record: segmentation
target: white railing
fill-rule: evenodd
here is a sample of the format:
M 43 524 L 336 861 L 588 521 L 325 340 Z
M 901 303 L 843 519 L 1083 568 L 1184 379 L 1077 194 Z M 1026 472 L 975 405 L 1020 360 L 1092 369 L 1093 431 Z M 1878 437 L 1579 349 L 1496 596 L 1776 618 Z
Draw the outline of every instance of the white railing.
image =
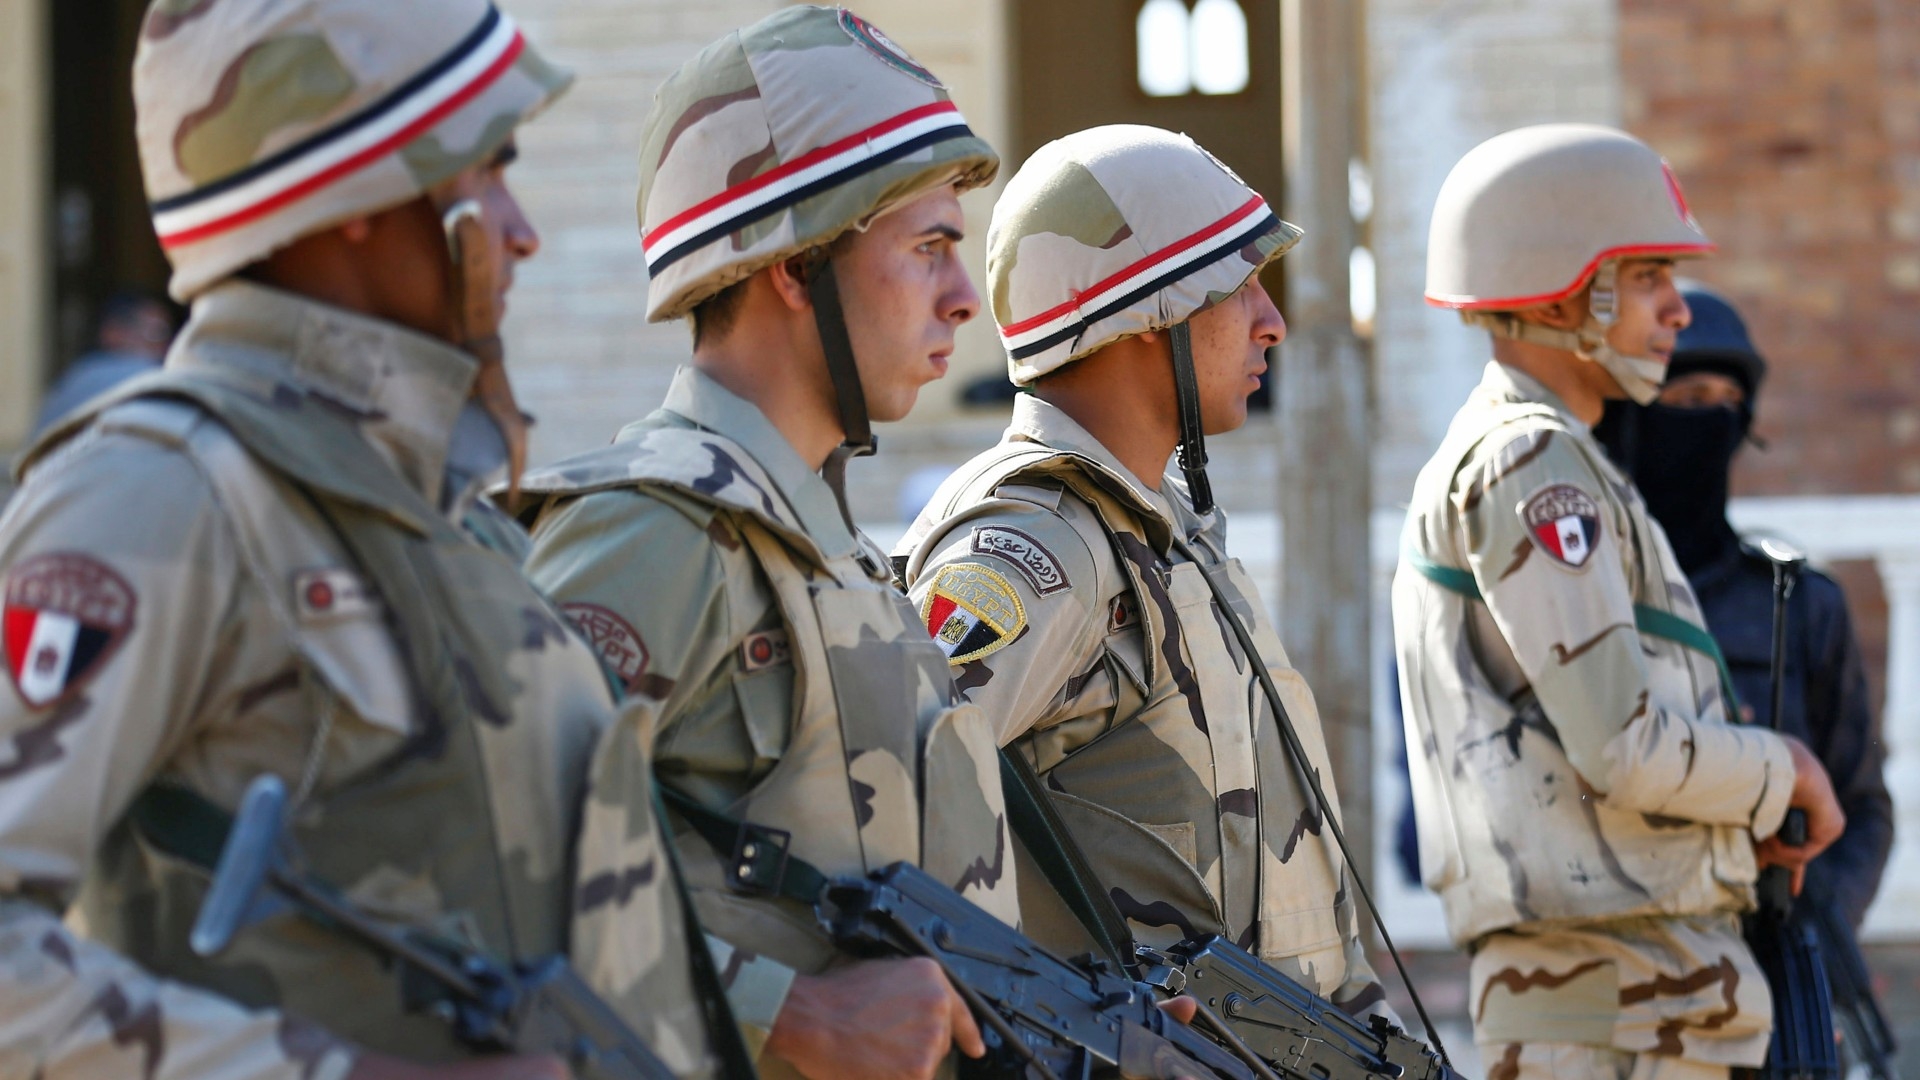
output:
M 1730 517 L 1739 529 L 1780 536 L 1805 549 L 1816 562 L 1870 559 L 1879 570 L 1890 611 L 1884 733 L 1889 753 L 1886 779 L 1895 804 L 1896 838 L 1894 853 L 1862 935 L 1871 940 L 1920 940 L 1920 496 L 1759 497 L 1733 500 Z M 1398 690 L 1388 679 L 1392 649 L 1389 591 L 1404 513 L 1394 508 L 1374 512 L 1370 529 L 1373 572 L 1374 762 L 1372 791 L 1375 870 L 1371 885 L 1397 942 L 1412 947 L 1443 947 L 1449 944 L 1438 898 L 1406 880 L 1394 856 L 1394 833 L 1406 788 L 1397 760 L 1403 737 L 1393 703 Z M 1278 578 L 1282 542 L 1275 514 L 1244 513 L 1232 516 L 1230 546 L 1273 607 L 1282 604 Z M 886 547 L 904 530 L 904 526 L 880 526 L 869 532 Z

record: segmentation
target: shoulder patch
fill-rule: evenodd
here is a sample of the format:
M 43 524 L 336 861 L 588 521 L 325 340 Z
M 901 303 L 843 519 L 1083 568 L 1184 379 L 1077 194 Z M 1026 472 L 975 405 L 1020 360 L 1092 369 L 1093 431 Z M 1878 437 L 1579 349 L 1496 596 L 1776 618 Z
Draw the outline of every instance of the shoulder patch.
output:
M 611 609 L 592 603 L 575 602 L 560 604 L 560 610 L 579 630 L 624 687 L 631 692 L 639 689 L 648 667 L 649 653 L 640 636 L 631 624 Z
M 364 578 L 350 569 L 339 567 L 320 567 L 296 571 L 292 577 L 295 607 L 300 623 L 326 622 L 366 614 L 377 610 L 376 594 Z
M 981 525 L 972 531 L 970 548 L 973 553 L 996 555 L 1013 564 L 1032 584 L 1039 595 L 1044 596 L 1071 589 L 1071 583 L 1059 559 L 1035 538 L 1022 530 L 1002 525 Z
M 745 639 L 741 646 L 741 658 L 744 669 L 750 673 L 777 665 L 791 662 L 791 647 L 787 631 L 783 629 L 773 629 L 752 634 Z
M 942 566 L 934 577 L 919 612 L 930 636 L 954 666 L 980 659 L 1011 643 L 1026 625 L 1026 613 L 1016 590 L 1002 574 L 972 562 Z
M 1598 501 L 1580 488 L 1568 483 L 1554 483 L 1539 489 L 1520 505 L 1519 514 L 1533 544 L 1565 568 L 1582 569 L 1588 563 L 1598 539 L 1600 522 Z
M 118 573 L 90 555 L 55 553 L 31 558 L 13 567 L 5 578 L 4 615 L 0 631 L 8 671 L 21 698 L 33 709 L 46 708 L 69 696 L 102 668 L 132 629 L 137 602 L 133 589 Z

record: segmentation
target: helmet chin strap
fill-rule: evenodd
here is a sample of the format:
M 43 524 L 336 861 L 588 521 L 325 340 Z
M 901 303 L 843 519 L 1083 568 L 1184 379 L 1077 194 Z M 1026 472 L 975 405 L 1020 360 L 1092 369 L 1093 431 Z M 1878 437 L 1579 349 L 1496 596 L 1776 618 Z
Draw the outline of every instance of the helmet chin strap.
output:
M 857 532 L 846 497 L 845 482 L 847 463 L 852 458 L 873 455 L 877 449 L 877 438 L 873 435 L 863 389 L 851 342 L 832 264 L 825 248 L 815 248 L 804 257 L 803 264 L 811 303 L 830 378 L 834 389 L 844 442 L 830 453 L 820 472 L 834 494 L 849 532 Z
M 499 333 L 498 273 L 481 220 L 483 210 L 477 200 L 467 199 L 439 208 L 452 268 L 452 302 L 458 346 L 480 362 L 471 394 L 499 427 L 508 452 L 509 486 L 507 503 L 510 513 L 518 500 L 518 487 L 527 456 L 528 424 L 515 399 L 505 368 L 504 346 Z
M 1615 288 L 1618 266 L 1615 260 L 1605 260 L 1596 272 L 1590 292 L 1588 319 L 1578 330 L 1563 330 L 1524 321 L 1509 312 L 1461 311 L 1462 321 L 1508 339 L 1533 343 L 1572 352 L 1582 359 L 1601 365 L 1631 400 L 1643 406 L 1656 400 L 1667 373 L 1666 365 L 1657 359 L 1628 356 L 1617 351 L 1606 340 L 1606 333 L 1617 317 Z
M 1202 424 L 1201 406 L 1188 323 L 1182 322 L 1169 328 L 1179 425 L 1178 462 L 1186 479 L 1195 512 L 1203 517 L 1213 509 L 1214 503 L 1209 479 L 1206 471 L 1207 461 Z

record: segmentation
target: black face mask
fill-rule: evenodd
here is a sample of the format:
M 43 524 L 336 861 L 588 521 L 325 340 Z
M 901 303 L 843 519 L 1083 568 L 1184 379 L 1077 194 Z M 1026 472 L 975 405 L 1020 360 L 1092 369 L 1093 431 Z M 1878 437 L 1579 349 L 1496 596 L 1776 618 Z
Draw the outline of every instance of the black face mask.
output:
M 1691 575 L 1737 547 L 1738 537 L 1726 520 L 1730 466 L 1752 423 L 1751 407 L 1678 408 L 1661 405 L 1637 406 L 1628 402 L 1610 401 L 1594 433 L 1613 460 L 1633 479 L 1651 513 L 1665 531 L 1683 570 Z

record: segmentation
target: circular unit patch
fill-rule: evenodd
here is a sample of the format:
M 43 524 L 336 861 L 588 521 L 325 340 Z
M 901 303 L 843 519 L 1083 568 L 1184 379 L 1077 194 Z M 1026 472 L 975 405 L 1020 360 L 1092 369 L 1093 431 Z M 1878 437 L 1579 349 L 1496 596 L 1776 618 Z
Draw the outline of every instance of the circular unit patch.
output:
M 858 44 L 890 66 L 931 87 L 944 90 L 944 84 L 928 69 L 918 63 L 905 50 L 876 27 L 851 11 L 842 10 L 839 17 L 841 27 Z

